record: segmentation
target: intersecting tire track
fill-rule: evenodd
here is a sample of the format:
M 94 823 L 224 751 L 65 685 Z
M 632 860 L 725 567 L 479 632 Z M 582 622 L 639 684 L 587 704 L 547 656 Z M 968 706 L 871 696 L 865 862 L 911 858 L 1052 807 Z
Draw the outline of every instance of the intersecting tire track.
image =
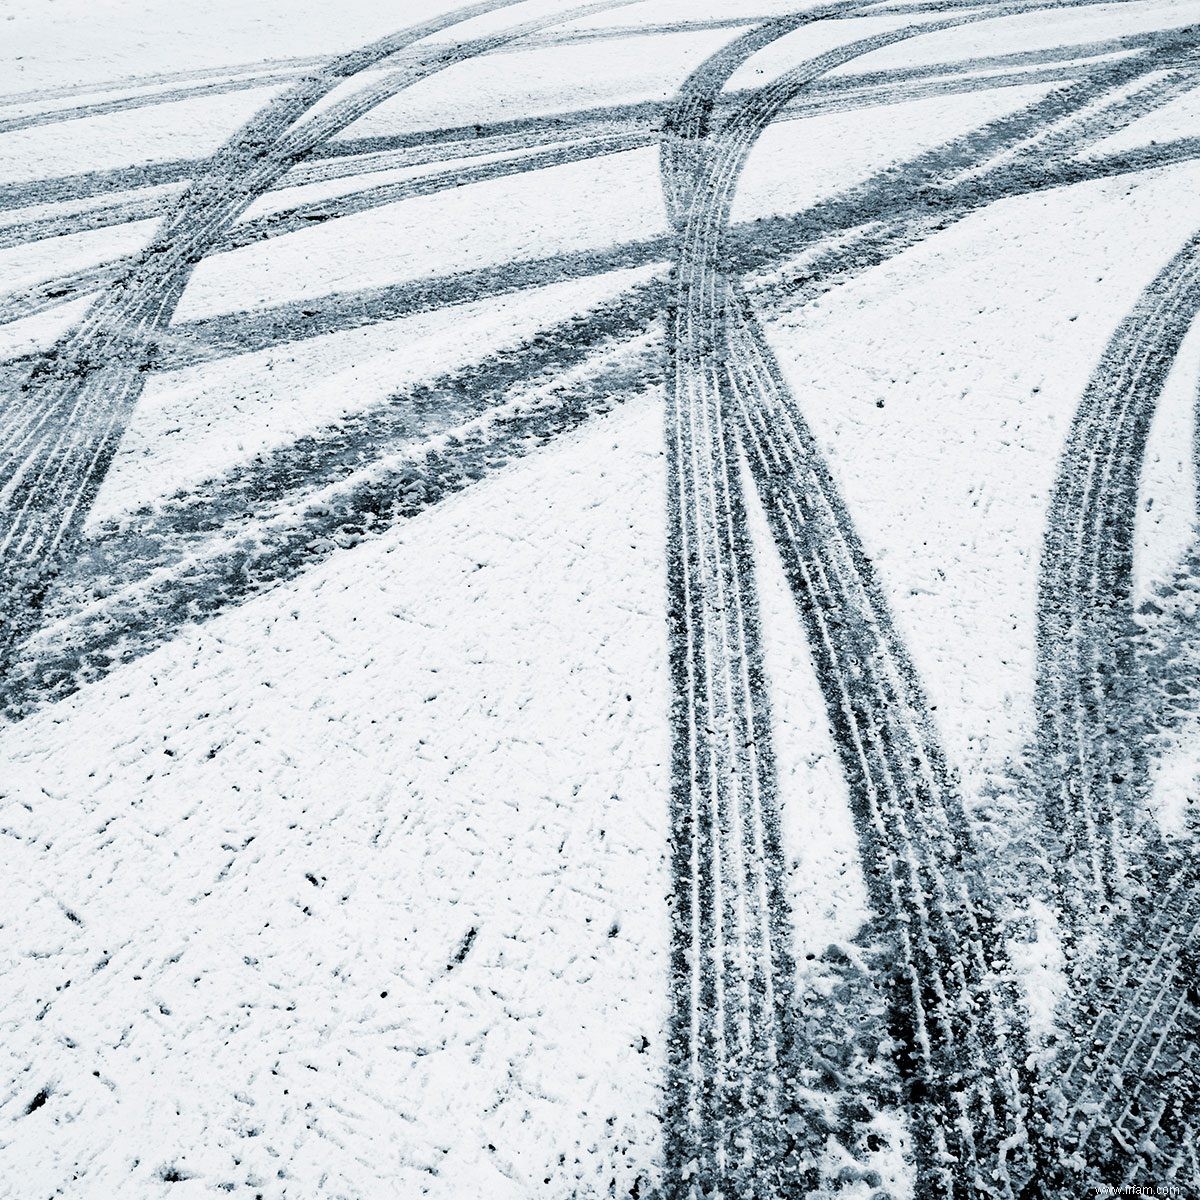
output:
M 797 92 L 824 73 L 856 57 L 915 35 L 984 18 L 977 15 L 877 35 L 820 56 L 760 90 L 710 132 L 714 94 L 734 68 L 757 49 L 821 13 L 779 20 L 752 31 L 696 70 L 681 91 L 662 151 L 664 194 L 680 239 L 669 314 L 668 443 L 672 676 L 675 686 L 672 822 L 675 881 L 674 986 L 667 1134 L 667 1178 L 673 1194 L 791 1195 L 806 1186 L 794 1148 L 780 1161 L 779 1129 L 795 1110 L 801 1064 L 788 1009 L 793 987 L 786 928 L 773 937 L 770 888 L 782 875 L 779 846 L 752 845 L 744 814 L 770 812 L 776 824 L 769 710 L 750 682 L 763 677 L 753 578 L 728 401 L 731 392 L 761 397 L 767 390 L 758 335 L 719 266 L 738 176 L 755 139 Z M 874 758 L 846 754 L 849 779 L 866 784 L 871 800 L 855 807 L 874 898 L 891 925 L 908 989 L 893 1006 L 918 1130 L 919 1181 L 924 1195 L 1013 1194 L 1006 1155 L 1023 1141 L 1023 1100 L 1017 1085 L 1021 1035 L 1008 1026 L 995 975 L 1005 962 L 981 886 L 972 887 L 966 824 L 910 668 L 894 635 L 864 651 L 851 636 L 835 648 L 821 680 L 843 748 L 872 735 L 881 747 Z M 873 699 L 846 729 L 846 705 L 830 692 L 882 662 Z M 861 551 L 843 562 L 862 595 L 874 590 Z M 845 544 L 858 545 L 840 502 L 831 525 Z M 832 533 L 814 549 L 813 569 L 830 567 Z M 885 617 L 876 596 L 863 626 L 879 628 Z M 814 614 L 813 592 L 792 575 L 798 598 Z M 772 526 L 787 556 L 787 533 L 776 519 Z M 746 1113 L 746 1099 L 761 1095 L 757 1114 Z
M 290 573 L 254 570 L 254 579 L 221 579 L 222 540 L 252 512 L 300 500 L 375 457 L 395 452 L 415 420 L 433 420 L 433 435 L 470 395 L 472 412 L 503 402 L 507 390 L 525 379 L 566 370 L 595 340 L 638 336 L 661 305 L 657 284 L 638 288 L 540 335 L 527 347 L 485 360 L 477 367 L 342 422 L 151 510 L 134 515 L 135 530 L 97 530 L 84 541 L 78 561 L 66 569 L 46 604 L 44 618 L 57 629 L 53 640 L 32 639 L 14 669 L 1 705 L 14 720 L 161 643 L 189 616 L 204 619 Z M 937 181 L 984 164 L 1028 139 L 1028 129 L 1068 118 L 1074 111 L 1147 68 L 1132 64 L 1117 71 L 1093 68 L 1098 78 L 1084 80 L 917 159 L 853 190 L 853 202 L 833 201 L 833 213 L 879 214 L 879 188 L 890 182 L 897 205 L 905 209 L 918 186 L 927 197 Z M 576 262 L 556 259 L 450 277 L 438 284 L 419 284 L 356 296 L 353 312 L 381 319 L 545 282 L 548 271 L 591 274 L 640 261 L 627 249 L 614 255 L 581 255 Z M 267 342 L 299 327 L 310 337 L 325 331 L 339 310 L 320 312 L 303 303 L 287 307 L 259 329 Z M 204 321 L 173 329 L 172 366 L 197 360 L 182 332 L 204 337 L 212 352 L 222 349 L 219 318 L 211 333 Z M 984 175 L 991 193 L 1011 194 L 1036 183 L 1018 161 Z M 855 244 L 827 256 L 830 286 L 869 265 Z M 119 599 L 152 573 L 155 602 L 139 615 Z M 903 218 L 908 243 L 929 230 L 919 216 Z M 731 262 L 748 248 L 760 252 L 760 238 L 747 248 L 745 230 L 733 229 L 729 236 L 738 249 Z M 786 231 L 761 238 L 784 254 L 791 249 Z M 1094 117 L 1087 123 L 1094 138 L 1113 131 L 1114 120 L 1096 129 Z M 1143 104 L 1121 107 L 1124 121 L 1146 110 Z M 819 287 L 823 276 L 810 268 L 812 284 Z M 174 579 L 181 595 L 169 599 Z M 201 580 L 213 581 L 206 595 Z
M 530 21 L 502 33 L 412 55 L 395 71 L 311 115 L 311 110 L 350 76 L 385 61 L 419 40 L 459 22 L 508 6 L 512 0 L 487 0 L 403 31 L 335 59 L 272 101 L 210 160 L 207 172 L 190 186 L 127 277 L 97 300 L 80 325 L 35 368 L 28 385 L 7 405 L 0 440 L 0 667 L 32 625 L 48 580 L 75 540 L 123 433 L 154 356 L 147 350 L 169 321 L 193 267 L 247 207 L 310 150 L 398 91 L 447 67 L 548 26 L 613 4 L 586 5 Z
M 1032 123 L 1061 120 L 1104 91 L 1155 69 L 1159 55 L 1096 68 L 1094 74 L 948 145 L 881 174 L 795 217 L 763 219 L 732 230 L 728 241 L 732 275 L 774 267 L 825 239 L 836 239 L 826 259 L 830 269 L 815 273 L 829 279 L 837 274 L 840 260 L 863 270 L 987 204 L 1026 191 L 1092 179 L 1150 164 L 1137 152 L 1075 166 L 1068 160 L 1030 154 L 976 178 L 951 186 L 946 176 L 982 163 L 1006 147 L 1028 140 Z M 291 337 L 349 328 L 419 309 L 412 304 L 445 303 L 457 290 L 474 299 L 490 286 L 492 295 L 528 285 L 524 280 L 548 281 L 627 266 L 647 265 L 670 260 L 671 246 L 667 238 L 652 238 L 600 251 L 571 254 L 450 277 L 445 280 L 400 285 L 296 302 L 258 311 L 197 320 L 174 327 L 172 343 L 162 345 L 158 365 L 167 370 L 224 354 L 261 348 Z M 1147 89 L 1109 113 L 1097 137 L 1164 102 L 1191 79 L 1182 76 Z M 782 284 L 766 286 L 786 300 L 799 286 L 789 275 Z M 1181 157 L 1195 157 L 1200 147 L 1189 143 L 1177 148 Z M 849 244 L 836 243 L 839 234 L 850 234 Z M 1159 147 L 1169 162 L 1171 147 Z
M 289 171 L 282 183 L 297 184 L 330 180 L 393 167 L 407 167 L 486 153 L 531 150 L 567 140 L 577 143 L 589 139 L 602 149 L 604 142 L 628 137 L 633 145 L 658 142 L 667 104 L 651 101 L 496 122 L 333 141 L 319 147 Z M 781 120 L 1012 86 L 1069 81 L 1096 69 L 1089 59 L 1144 49 L 1163 39 L 1163 34 L 1139 34 L 972 59 L 969 63 L 939 63 L 819 80 L 780 115 Z M 0 248 L 161 216 L 170 207 L 171 197 L 141 195 L 106 201 L 102 197 L 117 184 L 143 191 L 164 183 L 153 177 L 138 189 L 137 167 L 112 170 L 0 189 L 0 209 L 26 202 L 93 198 L 93 206 L 72 212 L 0 225 Z M 256 223 L 257 236 L 274 236 L 299 225 Z M 178 164 L 171 169 L 180 178 L 203 171 L 204 160 L 196 160 L 185 173 Z M 393 200 L 382 187 L 373 189 L 375 205 Z M 232 228 L 227 248 L 242 237 L 244 222 Z M 458 186 L 454 171 L 443 172 L 443 186 Z M 719 107 L 736 103 L 736 93 L 719 97 Z M 10 318 L 3 315 L 7 298 L 0 298 L 0 323 Z M 523 40 L 523 48 L 541 43 L 535 36 Z M 308 205 L 309 220 L 316 219 L 317 207 Z M 597 31 L 613 36 L 622 31 Z M 342 215 L 331 208 L 327 216 Z
M 735 65 L 806 18 L 785 18 L 752 31 L 700 67 L 683 87 L 662 150 L 664 194 L 681 242 L 672 282 L 668 431 L 672 674 L 678 698 L 674 721 L 675 992 L 668 1125 L 668 1181 L 686 1193 L 789 1194 L 800 1180 L 779 1175 L 771 1132 L 798 1080 L 778 1077 L 776 1063 L 801 1069 L 783 1005 L 776 1023 L 762 1022 L 757 1043 L 748 1032 L 770 977 L 777 1002 L 792 990 L 766 934 L 747 935 L 746 896 L 779 875 L 779 864 L 740 854 L 742 812 L 775 802 L 768 712 L 746 683 L 762 672 L 751 562 L 722 392 L 763 397 L 772 377 L 760 332 L 719 266 L 737 178 L 757 135 L 812 79 L 860 54 L 927 32 L 1006 14 L 993 11 L 877 35 L 819 57 L 760 90 L 710 132 L 715 92 Z M 921 1194 L 1013 1194 L 1021 1179 L 1008 1160 L 1025 1141 L 1025 1096 L 1018 1080 L 1023 1035 L 1010 1022 L 1003 947 L 982 882 L 973 874 L 967 825 L 911 666 L 889 625 L 845 509 L 824 491 L 831 529 L 809 555 L 809 572 L 832 570 L 840 537 L 844 569 L 856 585 L 861 629 L 884 630 L 874 645 L 855 645 L 854 633 L 832 644 L 827 627 L 809 626 L 831 651 L 821 680 L 849 779 L 871 798 L 855 808 L 874 899 L 891 924 L 908 989 L 894 1005 L 917 1130 Z M 792 583 L 810 618 L 823 611 L 854 627 L 848 596 L 815 592 L 811 574 L 792 574 Z M 786 559 L 790 529 L 771 506 L 783 489 L 762 496 Z M 763 1093 L 768 1122 L 755 1128 L 744 1113 L 745 1096 Z M 850 701 L 846 680 L 872 680 L 874 697 Z M 746 988 L 746 959 L 766 949 L 766 964 Z M 742 398 L 742 428 L 750 438 L 753 403 Z M 820 460 L 811 439 L 800 448 L 802 460 Z M 757 431 L 770 444 L 772 429 Z

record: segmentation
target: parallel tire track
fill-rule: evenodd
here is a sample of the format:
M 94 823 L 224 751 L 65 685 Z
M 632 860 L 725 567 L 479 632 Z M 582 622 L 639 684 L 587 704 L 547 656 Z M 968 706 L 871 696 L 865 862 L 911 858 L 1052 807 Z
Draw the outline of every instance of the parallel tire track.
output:
M 1180 344 L 1200 307 L 1200 238 L 1197 234 L 1158 274 L 1114 333 L 1083 396 L 1067 438 L 1049 508 L 1039 577 L 1036 697 L 1039 757 L 1048 781 L 1043 817 L 1061 840 L 1059 893 L 1074 960 L 1086 960 L 1088 948 L 1075 943 L 1096 939 L 1095 913 L 1118 907 L 1138 888 L 1139 865 L 1155 847 L 1155 836 L 1139 805 L 1137 752 L 1119 736 L 1129 719 L 1127 687 L 1134 675 L 1131 644 L 1133 540 L 1140 474 L 1151 418 Z
M 1058 1130 L 1051 1149 L 1039 1150 L 1050 1171 L 1064 1159 L 1060 1140 L 1092 1165 L 1108 1183 L 1128 1184 L 1141 1169 L 1157 1180 L 1196 1170 L 1189 1152 L 1198 1133 L 1200 996 L 1197 987 L 1200 875 L 1182 846 L 1165 843 L 1147 808 L 1147 752 L 1140 718 L 1133 634 L 1133 547 L 1140 478 L 1152 417 L 1180 347 L 1200 308 L 1200 235 L 1194 235 L 1158 274 L 1112 336 L 1080 402 L 1062 456 L 1048 516 L 1039 585 L 1037 682 L 1038 758 L 1045 782 L 1042 817 L 1057 839 L 1054 893 L 1061 916 L 1075 994 L 1064 1017 L 1076 1048 L 1064 1063 L 1044 1124 Z
M 744 749 L 766 750 L 770 718 L 746 681 L 763 670 L 735 454 L 728 435 L 730 395 L 741 393 L 744 412 L 771 390 L 761 341 L 724 270 L 724 239 L 738 176 L 758 135 L 805 85 L 852 58 L 906 38 L 1011 12 L 995 9 L 877 35 L 820 56 L 761 89 L 711 131 L 714 93 L 738 61 L 821 12 L 764 25 L 703 65 L 683 87 L 662 150 L 664 193 L 681 241 L 671 283 L 668 433 L 672 674 L 676 689 L 672 800 L 676 907 L 673 964 L 675 981 L 668 1123 L 668 1180 L 683 1193 L 790 1194 L 800 1179 L 782 1176 L 771 1134 L 783 1098 L 796 1092 L 797 1077 L 780 1079 L 774 1065 L 796 1056 L 783 1005 L 778 1025 L 764 1020 L 757 1040 L 750 1028 L 762 996 L 787 992 L 790 981 L 771 960 L 767 920 L 748 913 L 747 894 L 765 894 L 755 872 L 778 878 L 776 865 L 745 854 L 741 816 L 774 795 L 773 763 L 765 753 L 747 762 Z M 919 1141 L 922 1194 L 1014 1194 L 1009 1154 L 1024 1141 L 1024 1099 L 1016 1082 L 1021 1039 L 1005 1018 L 1010 1002 L 996 978 L 1004 959 L 982 884 L 971 877 L 966 824 L 914 679 L 895 634 L 864 650 L 850 636 L 832 647 L 823 680 L 835 728 L 846 730 L 847 705 L 854 730 L 844 738 L 847 772 L 871 797 L 856 808 L 869 873 L 891 875 L 891 887 L 875 886 L 874 897 L 892 925 L 908 991 L 896 1003 Z M 792 578 L 811 615 L 825 607 L 853 629 L 887 628 L 879 601 L 861 608 L 874 589 L 860 550 L 843 554 L 842 565 L 857 590 L 858 609 L 815 592 L 810 579 Z M 836 541 L 858 548 L 848 516 L 825 491 L 832 531 L 808 555 L 809 569 L 832 571 Z M 847 701 L 845 680 L 865 678 L 872 682 L 871 703 Z M 746 1097 L 761 1091 L 767 1123 L 755 1129 L 745 1110 Z M 789 530 L 776 521 L 773 528 L 786 556 Z M 747 988 L 747 962 L 758 973 Z
M 882 916 L 896 956 L 892 1020 L 923 1165 L 924 1186 L 934 1195 L 1008 1190 L 1005 1145 L 1021 1141 L 1023 1101 L 1015 1082 L 1022 1038 L 1006 1017 L 1012 1003 L 1005 980 L 1003 944 L 985 887 L 974 863 L 967 822 L 914 669 L 894 629 L 878 584 L 831 476 L 744 301 L 739 299 L 729 347 L 738 419 L 750 467 L 806 629 L 850 794 L 868 886 L 875 909 Z
M 485 0 L 479 5 L 443 16 L 335 59 L 272 101 L 211 160 L 209 172 L 190 186 L 127 278 L 97 301 L 78 329 L 35 369 L 29 384 L 7 406 L 0 435 L 0 662 L 34 622 L 46 581 L 74 541 L 111 460 L 153 357 L 147 352 L 175 308 L 195 262 L 206 254 L 253 199 L 271 187 L 294 162 L 384 99 L 439 70 L 562 20 L 611 5 L 591 5 L 531 21 L 504 33 L 413 56 L 377 81 L 305 119 L 304 115 L 348 77 L 388 59 L 420 39 L 464 20 L 505 6 L 510 0 Z
M 137 521 L 88 542 L 47 609 L 45 624 L 24 644 L 21 656 L 0 681 L 0 716 L 13 722 L 151 651 L 188 627 L 207 621 L 235 605 L 291 579 L 344 549 L 375 537 L 658 384 L 657 340 L 649 320 L 640 337 L 553 363 L 547 377 L 499 384 L 498 395 L 477 394 L 473 408 L 421 436 L 406 437 L 383 413 L 327 443 L 300 447 L 274 464 L 278 478 L 251 476 L 220 482 L 164 507 L 155 520 Z M 445 382 L 447 393 L 480 381 L 469 376 Z M 391 415 L 400 418 L 413 397 L 405 396 Z
M 804 1069 L 795 1010 L 795 983 L 777 802 L 771 722 L 749 531 L 744 511 L 736 443 L 715 387 L 707 386 L 721 329 L 696 292 L 716 280 L 700 263 L 692 221 L 705 210 L 702 170 L 714 100 L 730 74 L 757 50 L 822 13 L 764 23 L 710 58 L 685 80 L 666 122 L 661 157 L 664 198 L 680 242 L 669 283 L 667 323 L 668 630 L 673 693 L 670 815 L 673 883 L 672 990 L 664 1145 L 667 1197 L 736 1196 L 745 1200 L 790 1200 L 812 1190 L 815 1149 L 797 1085 Z

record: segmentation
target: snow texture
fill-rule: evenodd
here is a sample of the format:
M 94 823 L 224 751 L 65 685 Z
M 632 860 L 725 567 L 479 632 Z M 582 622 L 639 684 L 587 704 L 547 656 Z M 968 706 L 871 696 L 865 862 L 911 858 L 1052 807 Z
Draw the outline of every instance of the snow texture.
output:
M 1056 1200 L 1104 1194 L 1200 1195 L 1200 503 L 1200 14 L 1193 0 L 508 1 L 315 4 L 312 0 L 11 0 L 0 17 L 0 1197 L 521 1200 Z

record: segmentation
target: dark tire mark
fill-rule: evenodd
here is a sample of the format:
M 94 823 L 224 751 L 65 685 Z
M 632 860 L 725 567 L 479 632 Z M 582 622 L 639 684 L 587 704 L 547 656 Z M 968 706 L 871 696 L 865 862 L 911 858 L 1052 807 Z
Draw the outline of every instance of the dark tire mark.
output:
M 233 606 L 291 579 L 343 549 L 386 533 L 395 523 L 413 516 L 658 384 L 657 355 L 648 321 L 645 346 L 632 352 L 627 340 L 577 363 L 569 354 L 561 363 L 551 354 L 542 370 L 550 375 L 515 388 L 501 381 L 492 408 L 472 413 L 426 437 L 409 437 L 402 420 L 381 424 L 394 440 L 355 462 L 353 446 L 365 449 L 370 434 L 381 429 L 380 419 L 350 429 L 340 469 L 330 469 L 322 454 L 338 436 L 333 430 L 310 457 L 319 468 L 305 481 L 306 446 L 277 464 L 279 478 L 235 478 L 232 482 L 252 508 L 233 518 L 225 478 L 201 488 L 165 506 L 158 526 L 138 522 L 101 536 L 85 550 L 50 602 L 47 620 L 0 683 L 0 714 L 14 722 L 157 648 L 188 626 L 212 619 Z M 404 456 L 400 465 L 389 459 L 388 452 Z M 446 382 L 445 393 L 455 393 L 454 380 Z
M 50 238 L 86 232 L 96 229 L 117 226 L 161 216 L 170 203 L 171 196 L 148 195 L 140 197 L 115 199 L 107 202 L 102 201 L 83 210 L 41 217 L 18 223 L 0 226 L 0 249 L 36 242 Z
M 662 149 L 664 193 L 681 241 L 672 280 L 668 433 L 672 673 L 678 698 L 673 712 L 674 986 L 666 1145 L 669 1194 L 783 1195 L 805 1186 L 793 1167 L 783 1176 L 770 1144 L 780 1100 L 755 1085 L 755 1063 L 789 1060 L 772 1049 L 768 1024 L 756 1045 L 746 1034 L 746 1012 L 767 986 L 746 987 L 745 859 L 728 849 L 740 845 L 736 821 L 758 794 L 774 795 L 769 758 L 745 764 L 736 748 L 767 746 L 769 715 L 756 726 L 752 690 L 739 691 L 736 669 L 761 676 L 750 561 L 723 408 L 741 387 L 752 399 L 769 393 L 772 374 L 760 335 L 725 272 L 724 237 L 738 176 L 757 137 L 803 87 L 843 62 L 907 38 L 1012 12 L 996 7 L 984 13 L 879 34 L 817 57 L 753 94 L 713 129 L 713 96 L 734 67 L 755 50 L 803 23 L 804 18 L 783 19 L 749 33 L 699 68 L 682 88 Z M 858 809 L 865 856 L 892 874 L 892 888 L 877 887 L 873 895 L 893 926 L 907 995 L 898 988 L 894 1019 L 910 1058 L 904 1065 L 919 1139 L 918 1169 L 921 1194 L 1014 1194 L 1008 1155 L 1024 1142 L 1024 1099 L 1016 1085 L 1022 1038 L 1007 1020 L 1002 939 L 995 933 L 987 890 L 970 871 L 966 823 L 912 673 L 895 634 L 865 652 L 843 643 L 832 655 L 834 669 L 823 678 L 832 717 L 846 708 L 831 696 L 831 678 L 858 679 L 882 662 L 874 708 L 863 707 L 858 737 L 874 733 L 885 751 L 858 776 L 870 782 L 873 810 Z M 864 596 L 873 587 L 860 550 L 843 558 L 842 567 Z M 768 1124 L 756 1131 L 747 1119 L 746 1096 L 764 1094 Z M 858 547 L 844 508 L 830 515 L 843 544 Z M 811 555 L 813 568 L 829 568 L 830 536 Z M 878 598 L 857 626 L 880 628 Z M 820 460 L 811 442 L 802 448 L 809 460 Z M 882 819 L 885 786 L 891 829 Z M 783 1079 L 781 1091 L 795 1091 L 795 1079 Z M 907 927 L 917 914 L 915 944 Z M 847 607 L 830 604 L 844 621 Z
M 1043 1162 L 1063 1180 L 1066 1164 L 1083 1160 L 1101 1181 L 1121 1187 L 1138 1176 L 1197 1181 L 1191 1154 L 1199 1127 L 1200 1063 L 1195 1056 L 1200 1015 L 1197 939 L 1200 928 L 1200 879 L 1194 854 L 1165 841 L 1147 808 L 1149 741 L 1162 720 L 1152 678 L 1138 659 L 1133 607 L 1133 539 L 1142 467 L 1151 420 L 1182 342 L 1200 309 L 1200 235 L 1195 235 L 1158 274 L 1112 336 L 1079 405 L 1063 452 L 1048 515 L 1039 580 L 1037 707 L 1037 763 L 1042 775 L 1042 819 L 1056 841 L 1051 890 L 1059 911 L 1072 986 L 1062 1019 L 1075 1047 L 1060 1055 L 1060 1076 L 1049 1072 L 1044 1127 L 1055 1132 L 1050 1148 L 1035 1145 Z
M 132 259 L 122 258 L 58 275 L 18 292 L 0 296 L 0 325 L 33 316 L 109 286 L 130 267 Z
M 60 202 L 73 201 L 154 186 L 186 182 L 203 172 L 210 160 L 180 159 L 142 165 L 108 169 L 24 183 L 0 184 L 0 211 Z
M 599 6 L 570 10 L 526 23 L 502 34 L 409 55 L 397 69 L 304 121 L 302 117 L 350 76 L 395 56 L 413 43 L 461 21 L 505 6 L 510 0 L 485 0 L 474 7 L 448 14 L 334 59 L 271 102 L 214 156 L 203 179 L 193 181 L 148 248 L 120 284 L 100 297 L 80 326 L 35 369 L 28 386 L 9 403 L 0 437 L 0 563 L 4 564 L 0 609 L 0 659 L 5 658 L 34 624 L 47 577 L 70 550 L 114 454 L 151 363 L 155 338 L 168 322 L 195 263 L 209 251 L 242 212 L 311 149 L 402 88 L 465 59 Z
M 1081 401 L 1066 442 L 1049 510 L 1039 578 L 1037 708 L 1039 760 L 1048 778 L 1043 818 L 1061 841 L 1056 891 L 1063 909 L 1071 960 L 1084 958 L 1104 923 L 1096 915 L 1119 907 L 1138 886 L 1139 865 L 1158 842 L 1138 801 L 1142 772 L 1138 751 L 1120 734 L 1132 722 L 1128 681 L 1134 679 L 1132 587 L 1133 537 L 1140 473 L 1151 419 L 1178 349 L 1200 306 L 1200 235 L 1192 238 L 1151 283 L 1111 339 Z

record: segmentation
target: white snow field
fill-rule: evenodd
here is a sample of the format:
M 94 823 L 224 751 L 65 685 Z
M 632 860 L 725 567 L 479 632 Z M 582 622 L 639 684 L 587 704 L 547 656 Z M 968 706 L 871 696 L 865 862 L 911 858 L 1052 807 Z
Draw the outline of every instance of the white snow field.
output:
M 1195 797 L 1200 786 L 1200 10 L 1193 0 L 712 0 L 417 2 L 8 0 L 0 33 L 0 1198 L 342 1200 L 1057 1200 L 1136 1189 L 1200 1196 L 1200 874 Z

